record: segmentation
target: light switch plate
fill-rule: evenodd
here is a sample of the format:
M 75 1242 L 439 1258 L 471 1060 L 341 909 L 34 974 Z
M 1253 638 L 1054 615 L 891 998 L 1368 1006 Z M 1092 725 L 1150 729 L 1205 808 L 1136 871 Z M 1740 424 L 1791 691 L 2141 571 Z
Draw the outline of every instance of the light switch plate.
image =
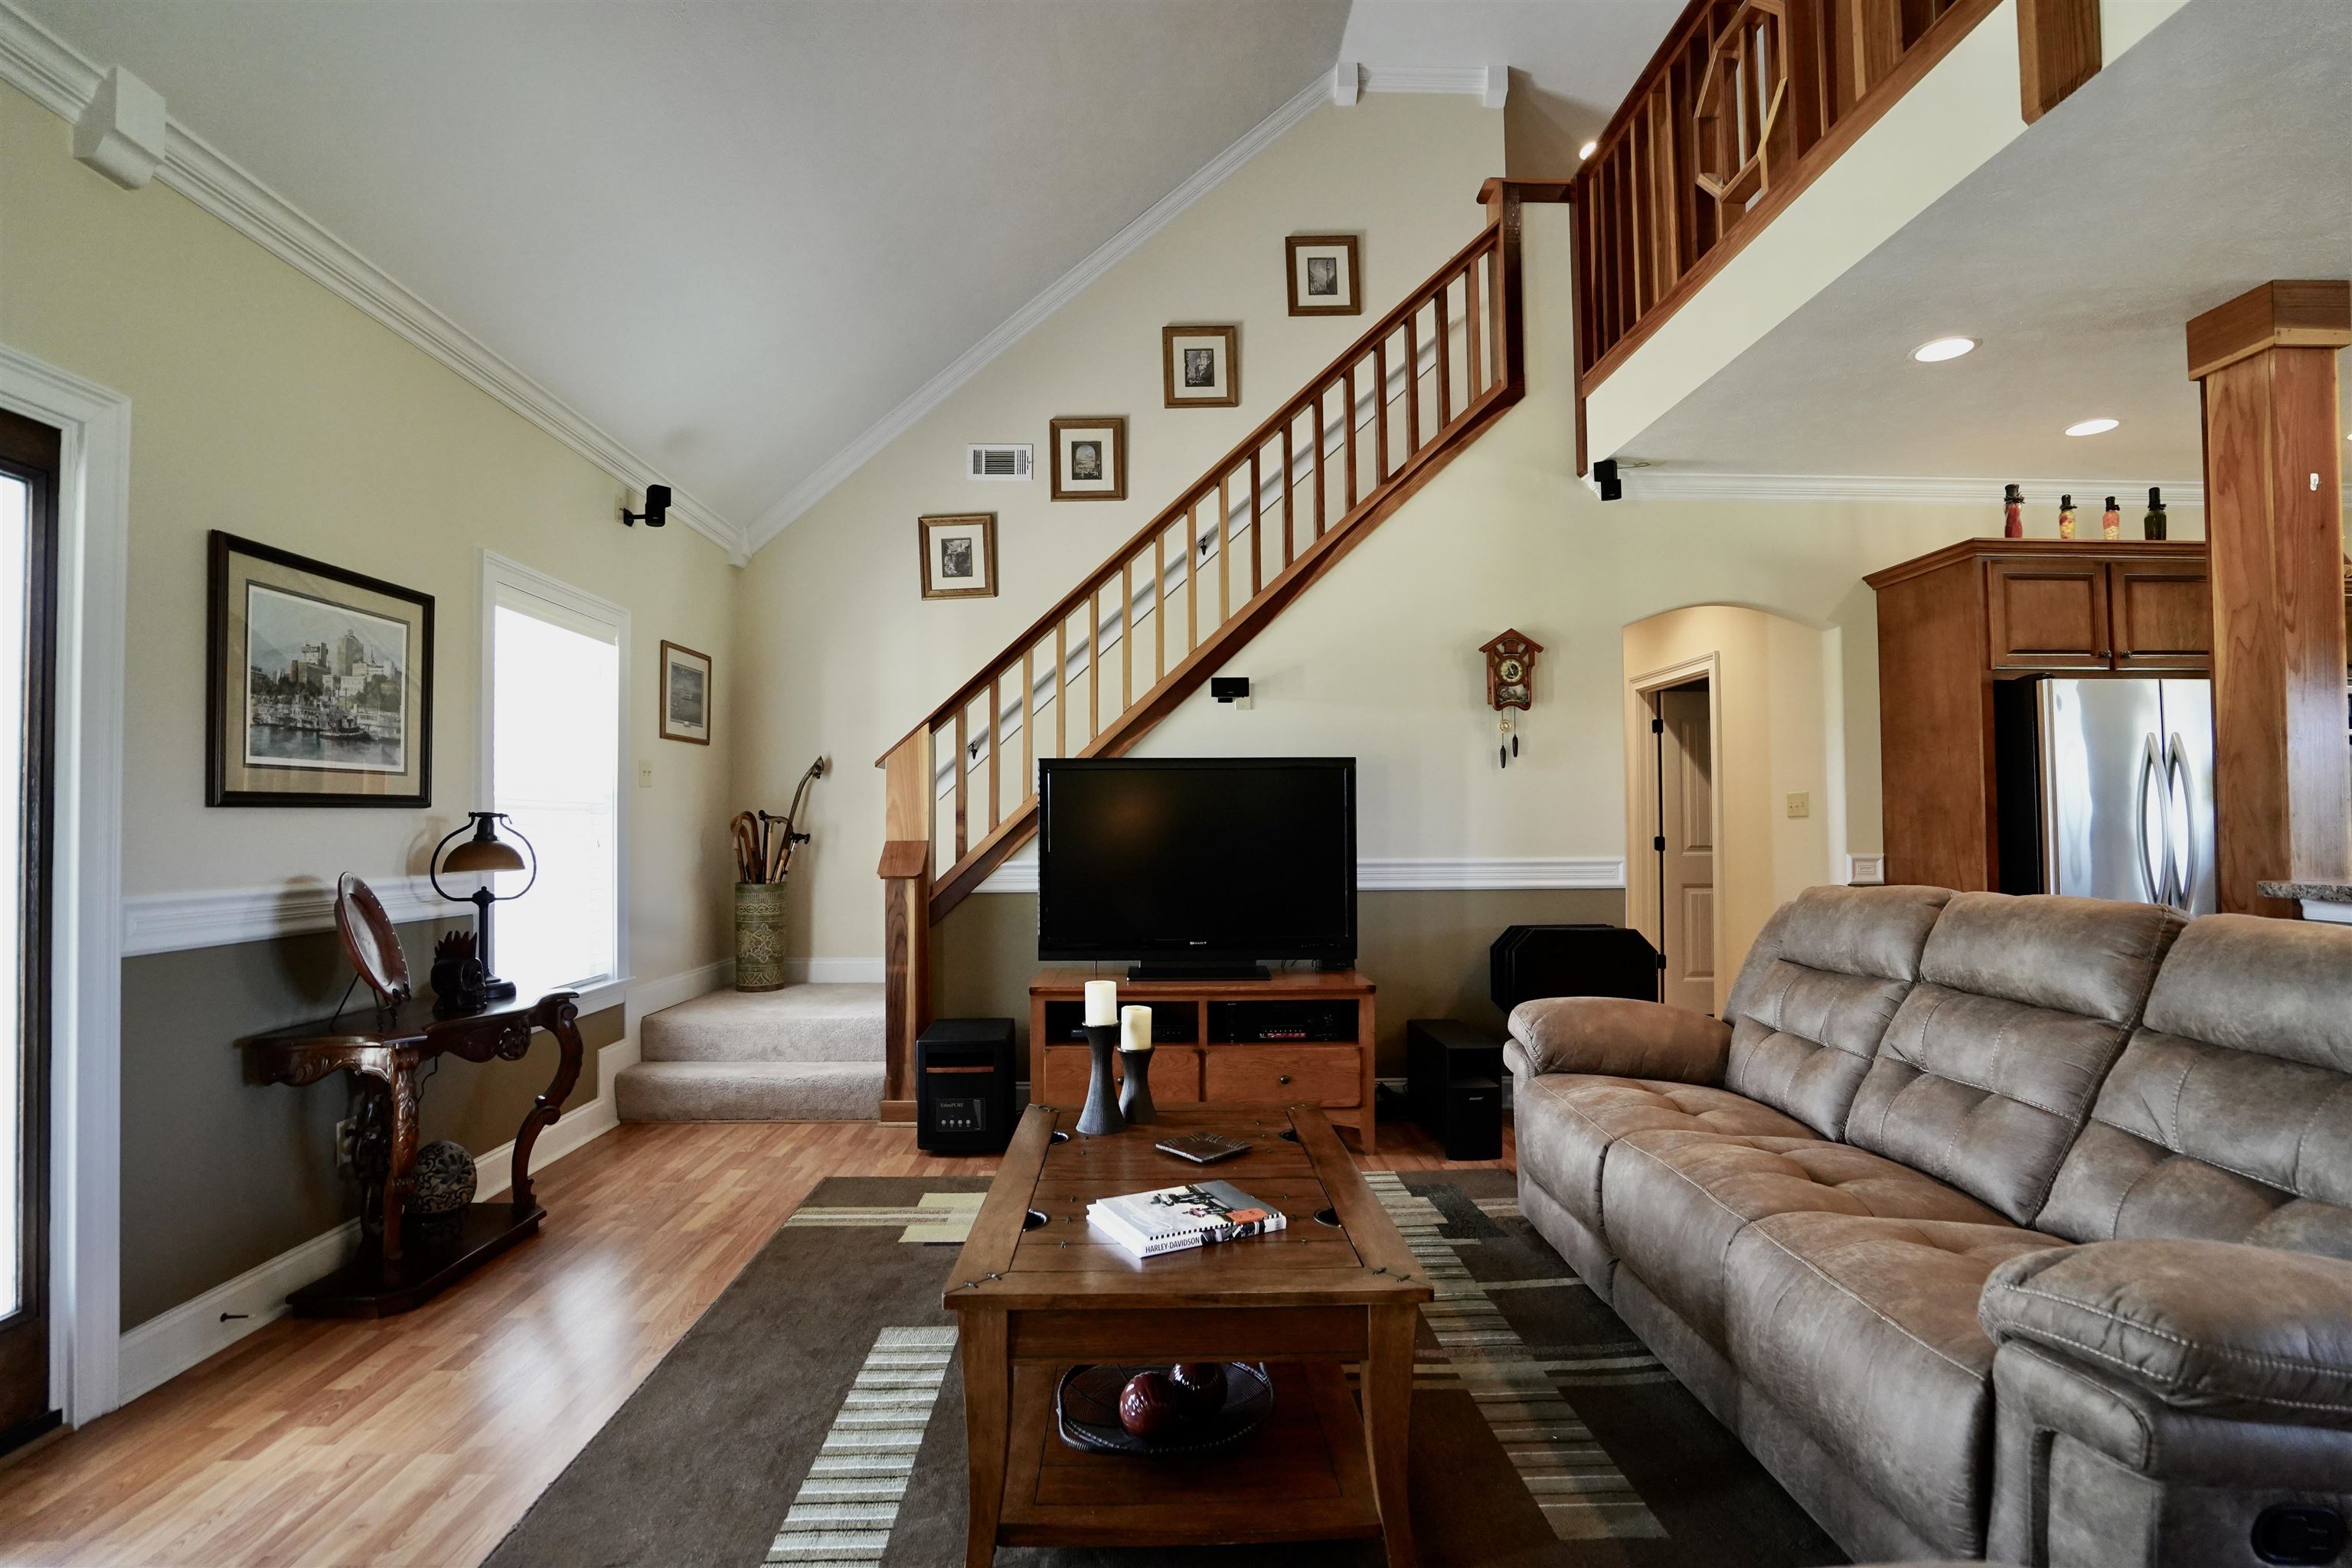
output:
M 637 787 L 647 790 L 653 786 L 653 766 L 651 763 L 641 761 L 637 766 Z
M 1810 793 L 1790 793 L 1787 797 L 1786 813 L 1788 817 L 1792 819 L 1806 818 L 1810 816 Z

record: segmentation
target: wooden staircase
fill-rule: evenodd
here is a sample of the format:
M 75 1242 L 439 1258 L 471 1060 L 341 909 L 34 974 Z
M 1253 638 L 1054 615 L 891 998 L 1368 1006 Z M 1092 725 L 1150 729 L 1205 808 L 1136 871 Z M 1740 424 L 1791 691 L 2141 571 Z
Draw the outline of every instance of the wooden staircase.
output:
M 1565 200 L 1566 184 L 1496 179 L 1481 188 L 1488 223 L 1475 237 L 931 712 L 877 763 L 886 771 L 885 927 L 887 1065 L 882 1119 L 913 1120 L 914 1040 L 930 1016 L 929 930 L 1035 833 L 1037 759 L 1123 754 L 1524 394 L 1519 211 L 1523 200 Z

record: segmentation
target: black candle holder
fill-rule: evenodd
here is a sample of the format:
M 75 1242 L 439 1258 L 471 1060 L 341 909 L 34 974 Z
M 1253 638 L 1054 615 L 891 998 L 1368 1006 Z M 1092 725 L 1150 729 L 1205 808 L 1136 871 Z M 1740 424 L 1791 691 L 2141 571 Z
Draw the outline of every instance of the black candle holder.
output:
M 1112 1066 L 1120 1034 L 1118 1025 L 1082 1026 L 1093 1059 L 1087 1100 L 1076 1127 L 1079 1132 L 1090 1135 L 1112 1134 L 1125 1130 L 1126 1122 L 1119 1107 Z
M 1150 1124 L 1158 1120 L 1149 1084 L 1149 1070 L 1153 1052 L 1150 1045 L 1140 1048 L 1122 1050 L 1119 1057 L 1124 1068 L 1124 1081 L 1118 1106 L 1126 1121 L 1131 1125 Z

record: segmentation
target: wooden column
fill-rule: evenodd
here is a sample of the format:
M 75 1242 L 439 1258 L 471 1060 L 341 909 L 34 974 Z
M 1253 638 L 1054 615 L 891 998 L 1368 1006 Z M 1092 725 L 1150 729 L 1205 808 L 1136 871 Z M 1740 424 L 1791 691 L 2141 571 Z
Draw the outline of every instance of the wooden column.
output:
M 929 966 L 932 807 L 935 789 L 930 728 L 928 721 L 881 759 L 886 774 L 886 841 L 878 869 L 885 892 L 886 1080 L 879 1117 L 884 1121 L 912 1121 L 915 1118 L 915 1042 L 930 1017 Z
M 2213 596 L 2213 682 L 2219 899 L 2221 910 L 2293 917 L 2294 904 L 2260 898 L 2254 885 L 2264 879 L 2339 880 L 2352 875 L 2352 755 L 2347 746 L 2341 453 L 2336 351 L 2352 342 L 2352 283 L 2330 281 L 2272 281 L 2187 323 L 2188 374 L 2200 383 L 2209 543 Z
M 2020 49 L 2021 116 L 2030 125 L 2073 93 L 2101 68 L 2103 54 L 2098 0 L 2019 0 L 2017 14 Z

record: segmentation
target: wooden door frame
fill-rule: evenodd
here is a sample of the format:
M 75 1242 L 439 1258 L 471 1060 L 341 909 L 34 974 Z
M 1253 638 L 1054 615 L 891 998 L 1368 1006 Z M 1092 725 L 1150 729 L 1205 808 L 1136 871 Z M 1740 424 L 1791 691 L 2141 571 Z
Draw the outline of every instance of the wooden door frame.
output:
M 1626 678 L 1624 714 L 1626 761 L 1626 924 L 1664 952 L 1664 936 L 1659 916 L 1660 884 L 1659 854 L 1653 845 L 1663 826 L 1656 817 L 1661 782 L 1657 766 L 1658 750 L 1651 721 L 1660 717 L 1659 696 L 1667 689 L 1704 681 L 1707 689 L 1711 758 L 1719 768 L 1722 756 L 1722 687 L 1719 652 L 1709 652 L 1673 665 Z M 1719 783 L 1710 793 L 1717 898 L 1720 901 L 1725 851 L 1723 795 Z M 1716 1009 L 1719 1016 L 1731 977 L 1727 971 L 1724 921 L 1717 920 L 1715 937 Z
M 57 593 L 51 935 L 50 1399 L 68 1425 L 85 1424 L 118 1404 L 120 1340 L 121 874 L 130 400 L 0 342 L 0 406 L 61 431 L 57 510 Z

